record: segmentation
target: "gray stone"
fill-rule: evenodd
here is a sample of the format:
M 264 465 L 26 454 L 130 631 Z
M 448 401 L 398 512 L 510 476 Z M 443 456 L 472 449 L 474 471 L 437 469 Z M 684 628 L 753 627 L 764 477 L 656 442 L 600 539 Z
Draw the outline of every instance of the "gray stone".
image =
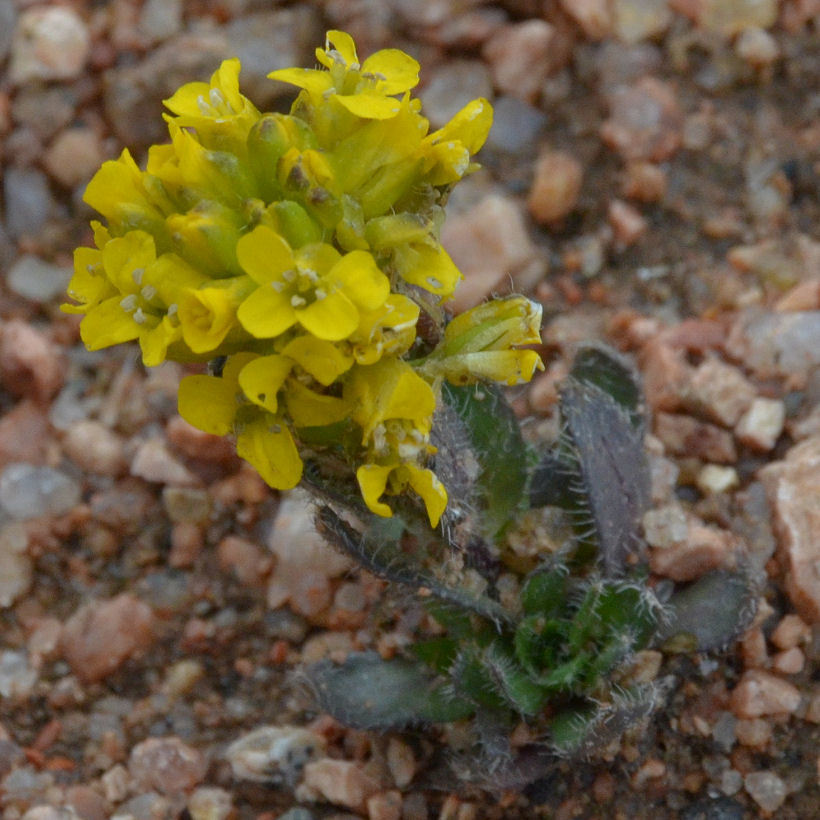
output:
M 487 146 L 506 153 L 518 153 L 533 149 L 540 133 L 546 124 L 547 118 L 543 112 L 521 100 L 511 96 L 500 96 L 494 104 L 494 121 L 487 142 Z
M 23 463 L 18 463 L 7 466 L 0 476 L 0 507 L 12 517 L 20 519 L 32 518 L 47 515 L 61 515 L 70 511 L 80 500 L 80 486 L 77 481 L 54 468 Z
M 225 756 L 231 765 L 234 776 L 238 779 L 269 783 L 284 783 L 292 787 L 298 782 L 305 764 L 325 752 L 326 744 L 322 736 L 303 728 L 294 726 L 262 726 L 240 737 L 227 748 Z
M 71 270 L 48 262 L 36 256 L 27 254 L 19 258 L 8 271 L 6 278 L 7 285 L 11 291 L 18 295 L 35 302 L 47 302 L 56 297 L 63 294 L 71 277 Z
M 440 128 L 452 118 L 462 108 L 471 101 L 481 97 L 492 99 L 492 82 L 489 70 L 481 60 L 453 60 L 445 63 L 436 69 L 419 95 L 423 104 L 423 113 L 430 121 L 432 128 Z
M 0 697 L 11 699 L 24 699 L 30 694 L 38 679 L 37 671 L 31 667 L 26 651 L 10 650 L 0 651 Z
M 78 102 L 76 91 L 70 87 L 57 86 L 47 87 L 38 84 L 21 88 L 12 101 L 11 118 L 15 125 L 29 129 L 44 141 L 48 141 L 63 128 L 69 124 L 75 116 Z
M 17 11 L 13 0 L 0 0 L 0 64 L 4 61 L 10 50 L 15 30 L 17 19 Z
M 14 522 L 0 529 L 0 607 L 8 607 L 24 594 L 30 587 L 33 574 L 33 564 L 27 553 L 28 543 L 28 537 L 24 525 L 20 522 Z
M 140 33 L 151 42 L 160 42 L 178 33 L 182 29 L 183 7 L 182 0 L 146 0 L 141 10 L 138 25 Z
M 6 170 L 4 176 L 4 198 L 7 230 L 10 237 L 16 239 L 24 235 L 35 236 L 46 223 L 54 206 L 54 202 L 46 175 L 38 169 L 10 167 Z
M 261 107 L 266 107 L 275 97 L 294 92 L 294 87 L 268 80 L 266 75 L 272 71 L 293 66 L 310 65 L 314 63 L 313 48 L 323 41 L 321 20 L 317 10 L 307 4 L 299 4 L 291 8 L 260 12 L 236 18 L 224 28 L 230 52 L 240 58 L 242 65 L 241 84 L 243 92 Z

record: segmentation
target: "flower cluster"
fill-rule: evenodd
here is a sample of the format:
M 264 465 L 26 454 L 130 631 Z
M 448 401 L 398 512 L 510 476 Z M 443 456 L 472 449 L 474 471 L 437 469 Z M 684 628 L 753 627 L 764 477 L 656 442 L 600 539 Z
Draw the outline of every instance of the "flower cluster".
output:
M 235 435 L 237 450 L 274 488 L 287 489 L 301 481 L 305 452 L 331 451 L 353 470 L 367 508 L 382 516 L 392 512 L 382 498 L 412 489 L 423 501 L 434 527 L 447 504 L 447 492 L 428 465 L 435 451 L 429 440 L 441 379 L 460 383 L 491 378 L 509 384 L 528 380 L 541 364 L 536 352 L 513 347 L 539 342 L 540 309 L 521 297 L 488 303 L 462 315 L 445 327 L 440 304 L 451 296 L 461 275 L 437 238 L 448 188 L 476 167 L 471 158 L 487 137 L 493 113 L 487 100 L 473 100 L 444 127 L 432 132 L 410 90 L 418 83 L 418 62 L 399 50 L 383 49 L 360 63 L 352 39 L 343 32 L 329 31 L 325 49 L 316 49 L 321 69 L 284 69 L 268 75 L 301 88 L 289 114 L 261 113 L 239 90 L 239 60 L 226 60 L 208 82 L 189 82 L 166 101 L 170 143 L 150 147 L 145 170 L 140 169 L 127 150 L 101 167 L 88 186 L 84 199 L 107 221 L 93 223 L 95 248 L 78 248 L 66 311 L 83 314 L 80 337 L 91 350 L 138 339 L 145 364 L 226 359 L 220 375 L 188 375 L 180 386 L 179 411 L 194 426 L 217 435 Z M 419 339 L 416 326 L 422 313 L 439 326 L 439 344 Z

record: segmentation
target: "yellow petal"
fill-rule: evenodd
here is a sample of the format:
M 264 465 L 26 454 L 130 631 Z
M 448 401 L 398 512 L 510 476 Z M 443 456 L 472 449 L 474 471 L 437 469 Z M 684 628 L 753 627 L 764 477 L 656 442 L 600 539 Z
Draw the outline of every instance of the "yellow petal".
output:
M 493 119 L 493 109 L 489 101 L 483 98 L 479 98 L 472 101 L 462 108 L 450 121 L 437 131 L 430 134 L 428 138 L 431 143 L 443 143 L 456 140 L 462 143 L 470 154 L 475 154 L 484 144 L 491 128 Z
M 365 464 L 358 468 L 356 475 L 363 499 L 368 508 L 374 513 L 383 517 L 392 517 L 392 510 L 387 504 L 379 501 L 385 490 L 388 478 L 394 468 L 390 466 L 384 466 L 373 464 Z
M 344 352 L 336 345 L 331 342 L 319 339 L 311 335 L 300 335 L 291 340 L 282 350 L 282 354 L 295 360 L 305 371 L 322 384 L 327 386 L 335 382 L 338 377 L 352 366 L 353 362 L 352 357 Z
M 156 257 L 154 238 L 142 230 L 133 230 L 121 237 L 111 239 L 102 250 L 102 259 L 106 274 L 114 286 L 123 294 L 134 293 L 140 289 L 141 278 L 147 267 L 155 261 Z
M 290 328 L 297 320 L 296 312 L 292 306 L 289 298 L 285 293 L 275 290 L 271 285 L 262 286 L 254 291 L 242 302 L 237 311 L 237 317 L 244 328 L 256 338 L 274 338 Z
M 443 297 L 451 295 L 462 276 L 447 252 L 439 245 L 432 246 L 425 243 L 416 243 L 395 248 L 394 261 L 400 275 L 408 282 Z
M 191 425 L 207 433 L 223 436 L 231 433 L 239 402 L 236 382 L 229 379 L 206 375 L 191 375 L 183 378 L 178 391 L 178 413 Z
M 229 291 L 223 288 L 210 287 L 197 290 L 188 290 L 182 297 L 179 304 L 179 318 L 182 328 L 182 335 L 185 342 L 194 353 L 204 353 L 212 351 L 219 347 L 236 321 L 236 303 Z
M 171 321 L 166 315 L 156 327 L 142 332 L 139 337 L 143 363 L 147 367 L 157 366 L 165 360 L 168 348 L 172 344 L 180 339 L 182 335 L 182 328 Z
M 339 341 L 346 338 L 356 330 L 359 320 L 358 310 L 343 292 L 339 291 L 327 293 L 324 298 L 318 299 L 306 307 L 293 310 L 302 327 L 319 339 L 330 341 Z
M 363 74 L 371 74 L 384 78 L 378 85 L 379 91 L 387 95 L 400 94 L 413 88 L 419 83 L 419 63 L 409 55 L 397 49 L 384 49 L 376 52 L 365 60 L 361 69 Z
M 264 415 L 246 424 L 237 437 L 237 454 L 253 465 L 263 479 L 272 487 L 281 490 L 294 488 L 301 478 L 303 465 L 294 441 L 287 427 L 268 414 Z
M 279 280 L 282 273 L 295 267 L 294 256 L 288 243 L 278 234 L 267 226 L 261 225 L 238 240 L 236 251 L 238 260 L 244 271 L 250 275 L 253 280 L 262 285 Z
M 140 333 L 140 327 L 133 319 L 131 315 L 124 310 L 120 303 L 122 297 L 117 295 L 102 302 L 88 311 L 80 325 L 80 331 L 81 339 L 89 350 L 98 350 L 106 347 L 136 339 Z
M 340 283 L 345 293 L 351 301 L 363 310 L 374 310 L 381 306 L 390 294 L 390 281 L 378 267 L 372 255 L 368 252 L 361 250 L 354 250 L 343 257 L 328 274 L 328 278 Z
M 325 51 L 337 51 L 348 67 L 358 64 L 358 58 L 353 38 L 345 32 L 338 30 L 328 30 L 326 36 Z
M 285 356 L 276 354 L 257 358 L 245 365 L 239 374 L 239 383 L 246 397 L 254 403 L 273 413 L 277 413 L 278 407 L 277 394 L 282 387 L 293 366 L 293 361 Z
M 349 416 L 349 404 L 341 398 L 317 393 L 296 380 L 291 380 L 286 390 L 285 397 L 289 415 L 296 427 L 316 427 L 329 425 L 341 421 Z
M 336 95 L 334 98 L 351 113 L 364 119 L 383 120 L 395 117 L 400 111 L 401 107 L 399 101 L 391 97 L 386 97 L 376 93 L 360 93 L 353 95 Z
M 409 463 L 402 466 L 408 475 L 409 482 L 414 491 L 422 498 L 427 511 L 431 527 L 436 527 L 448 503 L 448 496 L 445 487 L 431 470 L 421 468 L 415 464 Z
M 267 78 L 294 85 L 307 91 L 311 96 L 319 98 L 332 86 L 332 79 L 327 72 L 301 68 L 288 68 L 273 71 L 267 75 Z

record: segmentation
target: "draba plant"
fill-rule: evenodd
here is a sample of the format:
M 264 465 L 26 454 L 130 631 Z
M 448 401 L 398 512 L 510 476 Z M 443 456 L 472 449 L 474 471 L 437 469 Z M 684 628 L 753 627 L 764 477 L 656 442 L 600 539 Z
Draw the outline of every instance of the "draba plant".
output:
M 719 630 L 702 636 L 691 613 L 716 584 L 659 599 L 648 583 L 638 523 L 650 500 L 639 386 L 629 366 L 602 347 L 582 348 L 561 393 L 561 435 L 540 459 L 528 445 L 499 387 L 526 383 L 543 364 L 532 346 L 540 343 L 541 307 L 522 296 L 494 299 L 449 319 L 444 308 L 461 275 L 438 240 L 447 196 L 453 185 L 477 167 L 472 158 L 487 138 L 493 112 L 485 99 L 471 102 L 443 127 L 431 132 L 411 91 L 419 79 L 417 61 L 397 49 L 383 49 L 360 62 L 353 41 L 343 32 L 329 31 L 316 69 L 286 68 L 268 76 L 299 88 L 289 114 L 260 112 L 239 90 L 239 60 L 226 60 L 209 81 L 185 84 L 166 103 L 170 142 L 150 147 L 143 171 L 127 151 L 98 170 L 84 196 L 106 221 L 92 223 L 95 246 L 77 249 L 66 311 L 81 314 L 80 337 L 91 350 L 137 340 L 147 367 L 169 360 L 210 366 L 182 378 L 178 410 L 195 428 L 234 438 L 237 450 L 273 488 L 307 487 L 321 502 L 316 521 L 328 541 L 395 586 L 419 592 L 434 627 L 402 655 L 387 660 L 374 653 L 351 654 L 343 664 L 320 663 L 304 671 L 320 705 L 350 725 L 378 729 L 465 720 L 496 782 L 519 783 L 535 778 L 551 754 L 585 754 L 651 712 L 660 699 L 656 687 L 631 673 L 637 651 L 687 633 L 690 646 L 719 643 Z M 566 523 L 563 541 L 523 561 L 506 543 L 536 508 L 554 508 Z M 508 737 L 523 720 L 533 742 L 514 753 Z M 747 585 L 737 582 L 733 621 L 746 612 Z

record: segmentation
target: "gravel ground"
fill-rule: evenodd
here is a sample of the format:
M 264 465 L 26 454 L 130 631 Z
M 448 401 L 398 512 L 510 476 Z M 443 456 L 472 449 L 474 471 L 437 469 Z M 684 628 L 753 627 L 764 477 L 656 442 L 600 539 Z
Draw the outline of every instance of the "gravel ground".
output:
M 0 810 L 3 818 L 289 818 L 672 818 L 817 817 L 820 812 L 820 629 L 820 17 L 818 0 L 333 0 L 299 3 L 252 0 L 68 0 L 58 3 L 0 0 L 0 269 Z M 75 245 L 91 242 L 83 187 L 100 163 L 129 145 L 137 157 L 163 136 L 160 101 L 184 81 L 206 78 L 224 56 L 241 56 L 244 89 L 260 107 L 287 109 L 287 89 L 264 79 L 272 68 L 313 64 L 312 50 L 330 26 L 350 31 L 364 54 L 390 44 L 421 59 L 424 111 L 436 127 L 474 96 L 493 98 L 497 121 L 481 159 L 485 169 L 456 190 L 443 239 L 465 274 L 459 308 L 511 287 L 543 302 L 545 374 L 510 397 L 536 442 L 554 430 L 556 390 L 578 340 L 602 339 L 633 356 L 642 373 L 652 420 L 653 509 L 644 521 L 654 575 L 686 582 L 715 567 L 743 564 L 762 576 L 759 615 L 749 632 L 719 656 L 647 656 L 648 673 L 669 680 L 669 697 L 652 721 L 590 763 L 563 764 L 524 792 L 461 790 L 439 778 L 441 754 L 459 741 L 453 731 L 380 736 L 349 730 L 316 712 L 293 676 L 303 662 L 364 647 L 392 653 L 413 635 L 415 602 L 390 603 L 381 583 L 329 552 L 312 530 L 310 507 L 298 492 L 281 499 L 237 460 L 226 443 L 193 430 L 176 415 L 175 396 L 182 369 L 170 363 L 146 373 L 132 348 L 88 354 L 79 343 L 76 318 L 58 312 Z

